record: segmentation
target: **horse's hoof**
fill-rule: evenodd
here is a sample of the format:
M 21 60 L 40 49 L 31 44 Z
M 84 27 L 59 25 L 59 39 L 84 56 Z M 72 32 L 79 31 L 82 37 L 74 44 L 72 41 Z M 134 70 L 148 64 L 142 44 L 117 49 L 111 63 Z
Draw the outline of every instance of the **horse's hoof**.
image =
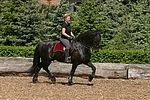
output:
M 51 80 L 53 85 L 54 84 L 56 83 L 56 80 Z
M 38 83 L 38 79 L 33 79 L 33 83 Z
M 68 84 L 70 86 L 74 84 L 74 83 L 69 81 Z
M 57 82 L 56 81 L 56 80 L 55 76 L 53 76 L 50 78 L 53 83 Z
M 74 85 L 74 83 L 68 83 L 68 86 Z
M 93 76 L 91 75 L 89 75 L 89 77 L 88 81 L 91 82 L 93 80 Z

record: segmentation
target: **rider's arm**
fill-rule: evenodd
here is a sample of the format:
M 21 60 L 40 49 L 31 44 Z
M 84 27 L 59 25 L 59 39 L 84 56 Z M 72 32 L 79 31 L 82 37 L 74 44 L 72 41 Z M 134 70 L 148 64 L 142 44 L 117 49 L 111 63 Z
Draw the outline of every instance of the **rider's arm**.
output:
M 67 30 L 64 28 L 62 28 L 62 33 L 65 37 L 69 38 L 70 36 L 64 32 Z
M 71 31 L 71 36 L 74 37 L 75 37 L 73 33 Z

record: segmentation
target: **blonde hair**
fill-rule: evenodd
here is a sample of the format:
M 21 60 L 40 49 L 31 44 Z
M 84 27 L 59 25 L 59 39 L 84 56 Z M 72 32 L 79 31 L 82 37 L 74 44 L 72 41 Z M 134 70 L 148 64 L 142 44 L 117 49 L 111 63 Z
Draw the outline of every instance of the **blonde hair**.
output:
M 69 14 L 64 14 L 63 18 L 64 20 L 69 16 L 71 15 Z

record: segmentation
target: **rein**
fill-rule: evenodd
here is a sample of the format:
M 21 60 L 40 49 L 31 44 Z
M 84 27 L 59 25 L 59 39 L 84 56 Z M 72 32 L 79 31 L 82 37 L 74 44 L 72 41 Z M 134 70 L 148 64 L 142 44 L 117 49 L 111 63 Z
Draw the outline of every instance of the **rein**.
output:
M 84 47 L 88 49 L 93 48 L 91 46 L 87 45 L 84 44 L 80 42 Z
M 78 42 L 80 43 L 87 49 L 93 48 L 91 46 L 81 43 L 83 42 Z M 74 42 L 75 42 L 75 40 L 71 41 Z

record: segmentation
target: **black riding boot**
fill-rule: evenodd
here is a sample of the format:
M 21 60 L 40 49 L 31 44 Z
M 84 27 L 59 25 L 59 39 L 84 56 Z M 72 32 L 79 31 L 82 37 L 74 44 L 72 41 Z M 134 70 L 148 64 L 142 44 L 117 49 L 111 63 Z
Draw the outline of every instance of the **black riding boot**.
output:
M 65 49 L 65 58 L 64 62 L 69 63 L 71 62 L 71 56 L 69 56 L 69 49 Z

